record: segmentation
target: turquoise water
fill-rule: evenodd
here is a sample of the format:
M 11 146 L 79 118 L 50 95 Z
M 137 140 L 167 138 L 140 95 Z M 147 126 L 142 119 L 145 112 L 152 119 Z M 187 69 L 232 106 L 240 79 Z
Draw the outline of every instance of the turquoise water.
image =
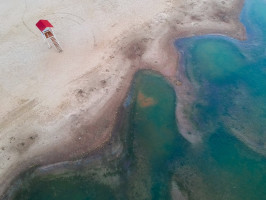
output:
M 209 36 L 189 38 L 178 41 L 176 44 L 183 54 L 183 65 L 186 77 L 189 79 L 195 90 L 196 101 L 189 109 L 193 118 L 195 126 L 205 134 L 212 132 L 221 125 L 225 127 L 254 150 L 266 155 L 266 147 L 265 143 L 266 139 L 266 103 L 266 52 L 265 46 L 266 42 L 265 38 L 266 24 L 266 2 L 261 0 L 255 0 L 251 1 L 247 1 L 242 14 L 242 22 L 247 26 L 248 40 L 242 42 L 225 37 Z
M 191 155 L 187 152 L 187 163 L 177 171 L 176 179 L 185 191 L 189 191 L 190 199 L 266 199 L 266 165 L 265 161 L 266 123 L 266 53 L 265 49 L 266 39 L 266 1 L 256 0 L 251 1 L 247 1 L 241 16 L 241 20 L 247 28 L 248 40 L 243 42 L 220 36 L 208 36 L 188 38 L 177 41 L 176 44 L 182 55 L 181 65 L 183 68 L 183 75 L 187 78 L 194 89 L 194 96 L 196 100 L 186 108 L 189 112 L 189 118 L 194 126 L 201 134 L 204 139 L 202 150 L 198 150 Z M 193 173 L 189 177 L 187 173 Z
M 181 65 L 183 78 L 188 79 L 193 89 L 194 102 L 186 108 L 189 114 L 188 118 L 204 140 L 201 144 L 193 145 L 188 142 L 182 137 L 176 124 L 175 111 L 178 100 L 171 85 L 161 75 L 148 71 L 140 71 L 136 75 L 123 109 L 123 116 L 120 121 L 121 125 L 118 131 L 121 136 L 117 142 L 123 144 L 123 152 L 119 157 L 92 167 L 84 167 L 80 170 L 68 171 L 55 175 L 51 174 L 39 176 L 33 175 L 25 178 L 22 185 L 11 199 L 18 200 L 39 200 L 73 199 L 77 200 L 106 199 L 172 199 L 171 190 L 175 184 L 188 200 L 261 200 L 266 199 L 266 143 L 266 50 L 266 1 L 260 0 L 251 0 L 246 2 L 245 6 L 241 15 L 241 20 L 247 28 L 248 40 L 243 42 L 221 36 L 205 36 L 181 39 L 175 43 L 182 55 Z
M 129 123 L 130 124 L 129 131 L 130 138 L 128 147 L 129 155 L 129 159 L 133 165 L 129 169 L 130 174 L 127 178 L 126 183 L 127 199 L 170 199 L 170 190 L 171 178 L 174 171 L 173 167 L 175 160 L 184 156 L 184 150 L 188 144 L 178 133 L 175 117 L 175 106 L 176 104 L 175 93 L 172 87 L 160 76 L 147 71 L 143 71 L 138 73 L 135 79 L 133 88 L 134 92 L 133 95 L 136 99 L 133 99 Z M 143 94 L 144 98 L 140 98 Z

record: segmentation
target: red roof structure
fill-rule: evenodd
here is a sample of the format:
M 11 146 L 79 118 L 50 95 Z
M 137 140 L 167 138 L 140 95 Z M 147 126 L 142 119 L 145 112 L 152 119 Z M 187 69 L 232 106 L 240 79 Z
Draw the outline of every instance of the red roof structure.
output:
M 49 27 L 53 27 L 51 23 L 47 20 L 39 20 L 36 24 L 36 25 L 40 31 L 42 31 L 46 28 Z

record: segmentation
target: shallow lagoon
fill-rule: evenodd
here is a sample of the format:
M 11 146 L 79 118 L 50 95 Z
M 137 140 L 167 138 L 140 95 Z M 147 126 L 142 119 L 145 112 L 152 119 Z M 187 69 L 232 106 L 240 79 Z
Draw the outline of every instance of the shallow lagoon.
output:
M 213 131 L 221 124 L 237 137 L 254 150 L 265 155 L 266 155 L 266 133 L 265 135 L 266 126 L 266 50 L 265 52 L 266 37 L 265 33 L 266 29 L 266 1 L 256 0 L 254 1 L 247 1 L 241 16 L 241 20 L 247 28 L 247 41 L 239 41 L 221 36 L 205 36 L 181 39 L 176 42 L 177 47 L 182 52 L 183 58 L 181 66 L 184 68 L 185 75 L 193 86 L 195 94 L 196 100 L 194 104 L 190 106 L 190 110 L 195 127 L 205 134 Z
M 124 120 L 125 125 L 121 127 L 120 131 L 123 136 L 120 141 L 124 146 L 123 154 L 117 159 L 93 168 L 86 168 L 76 172 L 64 173 L 56 175 L 33 176 L 33 178 L 25 178 L 24 185 L 15 196 L 14 199 L 83 199 L 170 199 L 170 195 L 171 181 L 176 160 L 184 156 L 184 151 L 188 144 L 180 135 L 176 126 L 175 111 L 175 93 L 170 84 L 159 75 L 148 71 L 142 71 L 136 74 L 129 99 L 130 105 L 124 112 L 128 111 Z
M 119 141 L 123 146 L 123 153 L 118 157 L 98 166 L 85 167 L 77 171 L 70 171 L 55 175 L 30 176 L 25 178 L 23 185 L 14 195 L 12 199 L 23 200 L 44 199 L 48 200 L 69 199 L 171 199 L 171 188 L 176 184 L 186 198 L 193 200 L 217 200 L 223 199 L 238 200 L 257 200 L 266 199 L 266 166 L 265 151 L 266 133 L 266 53 L 265 49 L 266 17 L 266 2 L 262 0 L 246 1 L 241 18 L 242 22 L 247 26 L 248 40 L 243 42 L 220 36 L 206 36 L 189 38 L 178 40 L 176 44 L 182 53 L 183 57 L 181 65 L 184 69 L 184 76 L 189 80 L 194 89 L 195 102 L 188 108 L 192 124 L 202 134 L 203 142 L 198 145 L 190 145 L 181 135 L 176 124 L 175 109 L 178 100 L 172 87 L 164 78 L 154 72 L 142 71 L 137 73 L 125 104 L 124 113 L 123 124 L 118 131 L 121 136 Z

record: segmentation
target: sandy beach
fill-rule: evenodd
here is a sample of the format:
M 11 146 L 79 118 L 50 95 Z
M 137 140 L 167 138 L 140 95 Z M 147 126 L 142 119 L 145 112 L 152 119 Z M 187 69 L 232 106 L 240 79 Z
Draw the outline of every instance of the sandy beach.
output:
M 243 5 L 243 0 L 226 1 L 222 0 L 144 0 L 124 1 L 120 0 L 110 1 L 95 0 L 85 1 L 81 0 L 75 1 L 70 0 L 64 1 L 22 1 L 0 2 L 0 18 L 2 22 L 0 33 L 0 144 L 0 196 L 6 190 L 12 181 L 22 172 L 32 167 L 81 158 L 102 147 L 110 138 L 117 116 L 118 109 L 125 98 L 135 72 L 140 69 L 153 69 L 164 75 L 171 82 L 179 96 L 179 103 L 176 112 L 182 135 L 193 144 L 201 140 L 197 134 L 188 134 L 190 126 L 182 112 L 182 106 L 191 101 L 190 97 L 184 93 L 189 86 L 182 80 L 178 80 L 178 54 L 174 46 L 174 40 L 183 37 L 206 34 L 225 34 L 240 40 L 245 40 L 245 29 L 239 21 L 239 15 Z M 63 53 L 57 53 L 55 48 L 49 49 L 34 24 L 40 19 L 48 19 L 54 26 L 54 31 L 63 48 Z

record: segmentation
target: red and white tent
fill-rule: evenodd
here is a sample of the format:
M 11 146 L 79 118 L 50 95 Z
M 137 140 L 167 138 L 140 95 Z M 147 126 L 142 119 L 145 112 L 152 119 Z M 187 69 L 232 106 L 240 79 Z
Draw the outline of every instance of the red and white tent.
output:
M 36 24 L 36 25 L 41 32 L 42 32 L 47 28 L 51 28 L 54 26 L 47 20 L 39 20 Z
M 52 29 L 53 27 L 53 25 L 47 20 L 39 20 L 36 24 L 37 27 L 41 32 L 44 39 L 47 43 L 49 48 L 51 48 L 51 46 L 49 42 L 49 41 L 53 43 L 53 44 L 57 49 L 60 52 L 62 52 L 62 49 L 59 43 L 56 38 L 54 33 Z

